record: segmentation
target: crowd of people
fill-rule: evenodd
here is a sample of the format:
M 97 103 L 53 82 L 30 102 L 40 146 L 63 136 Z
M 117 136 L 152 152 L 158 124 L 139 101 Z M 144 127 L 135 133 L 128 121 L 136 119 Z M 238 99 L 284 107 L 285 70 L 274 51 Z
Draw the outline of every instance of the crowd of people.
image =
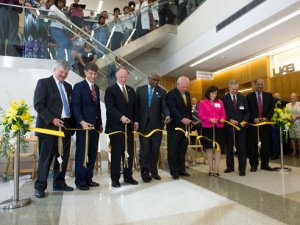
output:
M 57 61 L 54 66 L 53 75 L 38 81 L 34 96 L 34 107 L 38 114 L 36 123 L 37 127 L 55 130 L 62 129 L 66 135 L 63 139 L 63 155 L 58 148 L 58 138 L 50 135 L 37 133 L 39 140 L 39 152 L 38 175 L 35 183 L 36 197 L 41 198 L 45 197 L 45 190 L 47 186 L 47 177 L 53 157 L 55 157 L 53 183 L 53 190 L 72 192 L 73 188 L 67 185 L 64 178 L 66 171 L 70 149 L 70 139 L 74 132 L 71 128 L 76 127 L 75 182 L 77 189 L 85 191 L 100 185 L 93 180 L 93 171 L 97 155 L 99 135 L 104 129 L 110 140 L 111 154 L 111 185 L 116 188 L 121 186 L 120 179 L 122 173 L 124 177 L 124 182 L 133 185 L 138 185 L 138 180 L 134 179 L 132 170 L 134 155 L 134 139 L 133 131 L 139 132 L 141 177 L 144 182 L 149 183 L 152 179 L 161 180 L 157 167 L 164 126 L 166 125 L 167 135 L 167 157 L 170 174 L 173 179 L 177 179 L 181 176 L 190 176 L 186 169 L 186 160 L 187 148 L 190 143 L 187 132 L 192 128 L 198 131 L 198 135 L 204 136 L 201 143 L 206 153 L 208 164 L 208 176 L 220 176 L 219 165 L 222 151 L 226 150 L 226 168 L 224 173 L 229 173 L 235 170 L 234 155 L 237 155 L 239 176 L 245 176 L 248 156 L 251 172 L 256 172 L 259 166 L 261 170 L 274 171 L 275 169 L 269 166 L 269 160 L 273 149 L 278 158 L 279 151 L 276 147 L 279 141 L 277 127 L 263 122 L 270 122 L 274 112 L 275 102 L 277 107 L 286 107 L 291 114 L 291 124 L 290 135 L 293 151 L 292 155 L 296 156 L 299 143 L 299 132 L 300 104 L 297 100 L 297 95 L 292 92 L 290 104 L 280 100 L 279 93 L 272 94 L 264 91 L 264 79 L 258 79 L 254 81 L 255 91 L 245 96 L 238 92 L 240 84 L 235 80 L 231 80 L 228 85 L 229 93 L 219 98 L 218 87 L 214 86 L 208 87 L 205 93 L 205 98 L 197 104 L 197 100 L 191 97 L 189 91 L 189 78 L 184 76 L 179 77 L 175 88 L 167 92 L 159 86 L 160 76 L 158 72 L 152 71 L 149 75 L 147 84 L 134 89 L 127 84 L 128 72 L 126 68 L 118 66 L 115 71 L 115 81 L 106 89 L 104 99 L 106 110 L 106 128 L 102 128 L 99 87 L 95 83 L 98 67 L 94 62 L 85 63 L 84 70 L 85 79 L 72 87 L 65 80 L 68 75 L 68 65 L 63 61 Z

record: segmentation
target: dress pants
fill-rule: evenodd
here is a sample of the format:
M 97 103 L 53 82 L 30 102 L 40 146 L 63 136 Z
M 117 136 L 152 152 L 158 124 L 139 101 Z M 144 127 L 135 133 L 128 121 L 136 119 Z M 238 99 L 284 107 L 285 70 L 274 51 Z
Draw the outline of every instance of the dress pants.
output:
M 140 162 L 141 168 L 143 168 L 147 169 L 153 174 L 158 174 L 157 165 L 160 148 L 162 137 L 162 132 L 155 132 L 153 135 L 148 138 L 146 138 L 140 135 L 139 137 L 140 145 Z
M 239 131 L 235 130 L 235 143 L 237 151 L 238 160 L 239 164 L 238 169 L 241 172 L 245 172 L 246 166 L 246 128 L 241 128 L 241 130 Z M 228 169 L 234 170 L 234 155 L 233 144 L 234 146 L 233 133 L 231 127 L 226 129 L 227 152 L 226 155 L 226 164 Z
M 269 159 L 271 147 L 271 126 L 269 125 L 259 126 L 259 130 L 261 145 L 260 153 L 261 157 L 261 167 L 265 167 L 269 166 Z M 257 131 L 257 127 L 255 127 L 249 126 L 248 128 L 247 126 L 248 132 L 248 140 L 247 144 L 248 150 L 248 154 L 249 160 L 251 167 L 256 168 L 257 168 L 259 163 L 258 160 L 258 148 Z
M 83 166 L 85 155 L 86 131 L 77 131 L 76 134 L 76 143 L 75 164 L 75 182 L 76 186 L 85 186 L 92 181 L 93 173 L 96 160 L 97 156 L 98 147 L 99 135 L 95 130 L 89 130 L 88 149 L 88 161 L 86 165 L 86 168 Z
M 128 161 L 128 166 L 126 169 L 124 166 L 124 159 L 125 143 L 125 139 L 124 134 L 115 134 L 110 136 L 111 152 L 111 179 L 117 181 L 120 179 L 121 162 L 121 158 L 123 162 L 123 171 L 124 179 L 131 179 L 132 177 L 132 171 L 134 152 L 133 139 L 133 135 L 129 130 L 128 132 L 127 138 L 128 154 L 129 154 Z
M 63 160 L 62 165 L 62 169 L 60 172 L 60 166 L 57 159 L 60 156 L 58 152 L 58 137 L 49 135 L 44 135 L 39 137 L 39 155 L 38 166 L 37 179 L 35 183 L 35 189 L 43 191 L 47 188 L 47 180 L 50 167 L 52 163 L 54 156 L 53 179 L 53 187 L 62 187 L 66 185 L 65 180 L 65 175 L 68 163 L 70 152 L 71 135 L 68 135 L 68 132 L 65 132 L 66 136 L 63 139 L 63 154 L 62 158 Z
M 178 175 L 178 173 L 182 173 L 186 172 L 185 169 L 185 158 L 187 150 L 187 143 L 188 143 L 187 139 L 183 133 L 178 131 L 179 132 L 168 132 L 167 138 L 167 142 L 168 148 L 167 146 L 168 154 L 168 162 L 171 175 L 175 174 Z

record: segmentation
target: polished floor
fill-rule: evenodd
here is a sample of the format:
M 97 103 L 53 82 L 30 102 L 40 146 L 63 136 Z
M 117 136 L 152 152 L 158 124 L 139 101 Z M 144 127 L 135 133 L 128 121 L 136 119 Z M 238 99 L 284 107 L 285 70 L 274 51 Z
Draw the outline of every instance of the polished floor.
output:
M 292 168 L 292 172 L 284 174 L 259 170 L 254 173 L 247 170 L 246 177 L 239 177 L 237 171 L 227 174 L 221 173 L 221 177 L 211 177 L 207 176 L 208 165 L 194 163 L 188 171 L 193 175 L 188 178 L 182 178 L 173 181 L 166 170 L 159 170 L 162 181 L 153 181 L 149 183 L 143 183 L 140 178 L 139 173 L 135 172 L 134 177 L 138 179 L 140 185 L 136 186 L 122 184 L 122 188 L 111 188 L 110 179 L 104 167 L 103 175 L 95 174 L 95 181 L 100 182 L 100 187 L 93 188 L 86 192 L 77 190 L 67 193 L 52 191 L 50 179 L 46 199 L 35 199 L 32 181 L 21 181 L 20 196 L 23 197 L 27 196 L 32 198 L 33 202 L 28 206 L 13 210 L 0 212 L 0 224 L 7 225 L 13 224 L 28 225 L 68 225 L 137 224 L 135 225 L 167 224 L 184 225 L 195 224 L 245 225 L 243 224 L 259 225 L 300 224 L 300 158 L 286 157 L 286 164 Z M 5 200 L 13 194 L 13 182 L 0 183 L 0 201 Z M 225 170 L 225 159 L 221 160 L 220 171 Z M 67 178 L 67 183 L 74 187 L 74 178 Z M 279 161 L 272 161 L 271 166 L 279 166 Z

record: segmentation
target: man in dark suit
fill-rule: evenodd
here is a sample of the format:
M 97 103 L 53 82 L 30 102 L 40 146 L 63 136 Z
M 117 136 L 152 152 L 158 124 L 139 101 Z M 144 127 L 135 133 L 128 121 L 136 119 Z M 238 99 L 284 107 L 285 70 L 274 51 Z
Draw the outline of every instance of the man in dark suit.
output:
M 186 130 L 186 127 L 190 125 L 191 121 L 191 100 L 190 95 L 188 91 L 189 85 L 189 79 L 184 76 L 180 76 L 177 81 L 177 87 L 170 91 L 167 95 L 167 104 L 170 110 L 171 122 L 167 126 L 168 137 L 167 135 L 168 162 L 170 170 L 170 173 L 173 179 L 177 179 L 181 176 L 190 176 L 190 174 L 186 172 L 185 165 L 185 157 L 187 150 L 188 140 L 183 132 L 175 130 L 176 127 Z
M 236 130 L 235 128 L 230 125 L 226 124 L 225 127 L 225 132 L 227 143 L 226 165 L 227 167 L 223 173 L 228 173 L 234 171 L 234 145 L 235 145 L 237 153 L 239 165 L 238 168 L 240 176 L 245 176 L 246 162 L 246 130 L 245 125 L 238 125 L 242 122 L 248 122 L 249 118 L 249 112 L 247 100 L 244 96 L 238 93 L 239 85 L 236 80 L 231 80 L 229 83 L 229 93 L 222 97 L 222 100 L 225 108 L 227 120 L 240 128 L 240 131 Z
M 163 116 L 165 119 L 164 123 L 168 123 L 170 120 L 170 114 L 168 108 L 166 104 L 166 91 L 161 88 L 158 85 L 160 78 L 159 74 L 153 70 L 149 75 L 148 80 L 149 80 L 149 84 L 142 86 L 137 88 L 136 93 L 136 101 L 137 121 L 139 124 L 139 130 L 142 134 L 146 134 L 150 133 L 153 129 L 163 129 Z M 158 159 L 161 141 L 162 141 L 162 132 L 156 132 L 148 138 L 146 138 L 140 135 L 139 137 L 140 145 L 140 155 L 141 175 L 143 182 L 150 182 L 152 178 L 158 180 L 162 180 L 158 173 L 157 166 Z M 152 172 L 150 177 L 149 172 Z
M 97 155 L 99 136 L 98 131 L 102 132 L 102 124 L 100 106 L 100 100 L 99 87 L 95 83 L 97 76 L 98 66 L 91 62 L 87 63 L 84 69 L 86 79 L 74 85 L 74 89 L 72 95 L 72 109 L 76 123 L 76 127 L 82 129 L 86 129 L 95 128 L 88 131 L 88 162 L 84 165 L 85 158 L 86 130 L 76 131 L 76 143 L 75 166 L 75 181 L 76 187 L 80 190 L 89 190 L 89 187 L 96 187 L 100 184 L 92 180 L 94 167 Z
M 34 107 L 37 113 L 36 127 L 54 130 L 64 127 L 71 127 L 72 123 L 70 109 L 70 99 L 72 91 L 72 86 L 64 80 L 68 77 L 68 71 L 67 64 L 61 60 L 54 63 L 54 75 L 47 78 L 40 79 L 37 84 L 34 95 Z M 39 138 L 39 156 L 37 178 L 35 185 L 35 196 L 38 198 L 45 198 L 45 190 L 47 187 L 47 179 L 50 167 L 54 157 L 55 158 L 53 172 L 54 172 L 53 179 L 53 189 L 57 191 L 73 191 L 73 188 L 69 186 L 65 183 L 65 175 L 70 152 L 71 137 L 72 133 L 63 129 L 66 137 L 62 138 L 63 144 L 63 154 L 60 156 L 58 149 L 58 137 L 46 134 L 36 133 Z
M 258 79 L 254 81 L 255 92 L 251 93 L 246 96 L 249 108 L 250 115 L 249 122 L 252 123 L 257 124 L 257 123 L 270 121 L 273 114 L 274 103 L 274 99 L 271 93 L 265 92 L 263 91 L 264 83 L 264 79 Z M 261 145 L 260 151 L 261 159 L 261 169 L 271 171 L 275 170 L 269 166 L 269 159 L 271 148 L 271 125 L 264 125 L 259 127 L 259 133 Z M 256 172 L 258 165 L 258 140 L 257 127 L 249 126 L 248 129 L 248 154 L 251 167 L 251 172 Z
M 107 88 L 105 94 L 105 98 L 106 114 L 107 118 L 105 132 L 108 133 L 119 131 L 125 132 L 125 127 L 127 124 L 127 149 L 129 156 L 127 159 L 128 166 L 125 165 L 125 161 L 124 157 L 128 157 L 124 154 L 125 150 L 125 135 L 121 133 L 114 134 L 109 136 L 110 140 L 111 148 L 111 178 L 113 187 L 121 187 L 119 180 L 120 176 L 120 172 L 121 158 L 123 158 L 123 168 L 124 182 L 134 185 L 137 185 L 138 183 L 132 176 L 132 169 L 134 152 L 133 147 L 133 135 L 132 131 L 137 129 L 138 125 L 135 123 L 133 128 L 135 108 L 135 94 L 134 89 L 126 84 L 128 76 L 128 71 L 124 68 L 120 68 L 116 74 L 117 82 L 113 85 Z

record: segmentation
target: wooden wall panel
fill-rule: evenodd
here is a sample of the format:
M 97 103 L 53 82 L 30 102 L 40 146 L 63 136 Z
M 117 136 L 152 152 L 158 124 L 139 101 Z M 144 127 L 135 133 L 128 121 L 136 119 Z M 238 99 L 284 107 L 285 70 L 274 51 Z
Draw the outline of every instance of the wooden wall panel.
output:
M 168 77 L 162 76 L 164 77 L 161 77 L 160 81 L 160 85 L 169 91 L 170 90 L 176 87 L 177 81 L 178 78 L 174 77 Z

